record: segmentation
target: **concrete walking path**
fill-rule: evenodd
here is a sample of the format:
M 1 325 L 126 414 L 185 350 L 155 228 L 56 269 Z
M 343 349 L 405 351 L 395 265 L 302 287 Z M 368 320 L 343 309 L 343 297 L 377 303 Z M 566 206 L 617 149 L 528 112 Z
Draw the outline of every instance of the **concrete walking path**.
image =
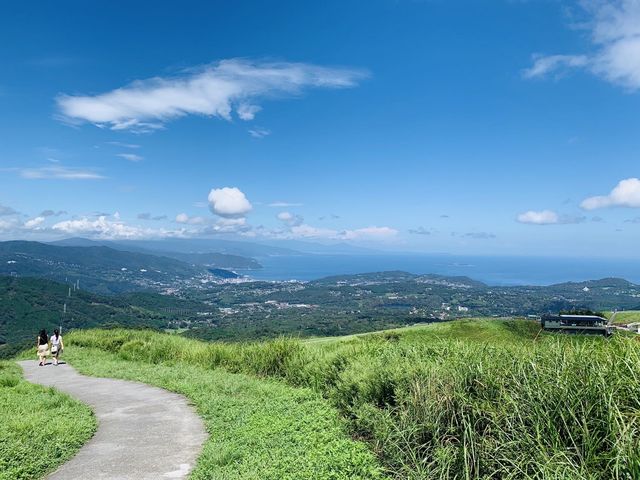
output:
M 64 364 L 39 367 L 37 361 L 21 361 L 25 379 L 33 383 L 54 387 L 89 405 L 94 411 L 98 421 L 97 433 L 78 451 L 77 455 L 46 478 L 52 480 L 115 480 L 178 479 L 186 478 L 193 467 L 207 436 L 202 421 L 183 397 L 165 390 L 140 383 L 113 379 L 89 377 L 78 374 L 71 366 Z

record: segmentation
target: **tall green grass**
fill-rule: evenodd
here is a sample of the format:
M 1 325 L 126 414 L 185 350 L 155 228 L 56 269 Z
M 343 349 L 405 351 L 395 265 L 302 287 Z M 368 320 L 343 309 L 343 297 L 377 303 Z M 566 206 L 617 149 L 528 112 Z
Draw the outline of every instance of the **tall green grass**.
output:
M 514 321 L 467 321 L 358 337 L 349 340 L 307 344 L 287 339 L 247 344 L 208 344 L 175 336 L 146 332 L 120 330 L 75 332 L 68 337 L 72 345 L 104 349 L 124 359 L 150 363 L 187 364 L 278 378 L 296 386 L 309 386 L 329 399 L 349 422 L 352 435 L 368 440 L 391 474 L 398 478 L 419 479 L 495 479 L 640 479 L 640 344 L 631 338 L 606 339 L 540 335 L 534 322 Z

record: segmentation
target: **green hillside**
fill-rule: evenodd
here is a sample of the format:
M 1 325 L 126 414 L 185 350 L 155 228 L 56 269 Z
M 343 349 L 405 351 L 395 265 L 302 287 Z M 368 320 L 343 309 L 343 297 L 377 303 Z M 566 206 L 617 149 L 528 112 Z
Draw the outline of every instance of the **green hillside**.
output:
M 388 476 L 400 479 L 640 479 L 640 396 L 640 343 L 632 337 L 618 336 L 614 338 L 558 336 L 540 333 L 537 322 L 474 319 L 376 333 L 341 339 L 299 341 L 283 339 L 258 343 L 208 343 L 147 331 L 76 331 L 69 337 L 71 362 L 85 373 L 136 379 L 184 392 L 201 389 L 198 385 L 177 381 L 192 374 L 179 369 L 198 369 L 198 375 L 219 375 L 220 370 L 279 380 L 292 386 L 309 388 L 325 397 L 348 423 L 353 437 L 366 440 L 387 470 Z M 355 478 L 338 475 L 292 475 L 288 478 Z M 243 454 L 233 467 L 243 466 L 246 460 Z M 175 383 L 169 379 L 177 368 Z
M 36 242 L 22 241 L 0 242 L 0 275 L 40 277 L 63 282 L 80 282 L 80 287 L 100 294 L 110 294 L 136 290 L 157 290 L 183 282 L 205 274 L 205 269 L 200 266 L 195 266 L 176 259 L 142 253 L 117 250 L 104 246 L 87 246 L 83 247 L 65 246 L 58 246 Z
M 61 325 L 64 331 L 75 328 L 86 328 L 100 326 L 149 326 L 159 328 L 165 326 L 169 316 L 161 310 L 165 297 L 151 294 L 136 294 L 120 297 L 101 297 L 85 291 L 73 291 L 69 298 L 69 286 L 45 279 L 4 277 L 0 276 L 0 356 L 6 356 L 22 347 L 26 343 L 31 344 L 40 329 L 44 328 L 50 332 Z M 182 305 L 178 299 L 171 299 L 170 304 L 174 307 Z M 63 310 L 66 303 L 67 313 L 63 316 Z

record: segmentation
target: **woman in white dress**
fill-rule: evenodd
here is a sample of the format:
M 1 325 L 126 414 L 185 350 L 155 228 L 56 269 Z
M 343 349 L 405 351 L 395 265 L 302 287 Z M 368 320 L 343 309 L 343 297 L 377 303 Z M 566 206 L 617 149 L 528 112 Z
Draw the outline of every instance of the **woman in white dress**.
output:
M 53 364 L 58 365 L 59 356 L 62 352 L 64 347 L 62 337 L 59 333 L 59 329 L 55 329 L 54 334 L 50 337 L 51 349 L 51 354 L 53 358 Z

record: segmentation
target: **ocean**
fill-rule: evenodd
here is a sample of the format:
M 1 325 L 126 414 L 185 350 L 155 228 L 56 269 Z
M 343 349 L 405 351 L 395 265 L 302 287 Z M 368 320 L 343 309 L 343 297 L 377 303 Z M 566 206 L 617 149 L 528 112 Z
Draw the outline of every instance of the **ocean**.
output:
M 311 255 L 262 257 L 257 260 L 265 267 L 257 271 L 245 272 L 248 276 L 260 280 L 301 280 L 306 281 L 334 275 L 350 274 L 396 270 L 419 274 L 461 275 L 493 285 L 547 285 L 569 281 L 593 280 L 608 277 L 618 277 L 640 284 L 640 259 L 629 260 L 619 259 L 588 258 L 517 257 L 393 254 L 395 255 Z

